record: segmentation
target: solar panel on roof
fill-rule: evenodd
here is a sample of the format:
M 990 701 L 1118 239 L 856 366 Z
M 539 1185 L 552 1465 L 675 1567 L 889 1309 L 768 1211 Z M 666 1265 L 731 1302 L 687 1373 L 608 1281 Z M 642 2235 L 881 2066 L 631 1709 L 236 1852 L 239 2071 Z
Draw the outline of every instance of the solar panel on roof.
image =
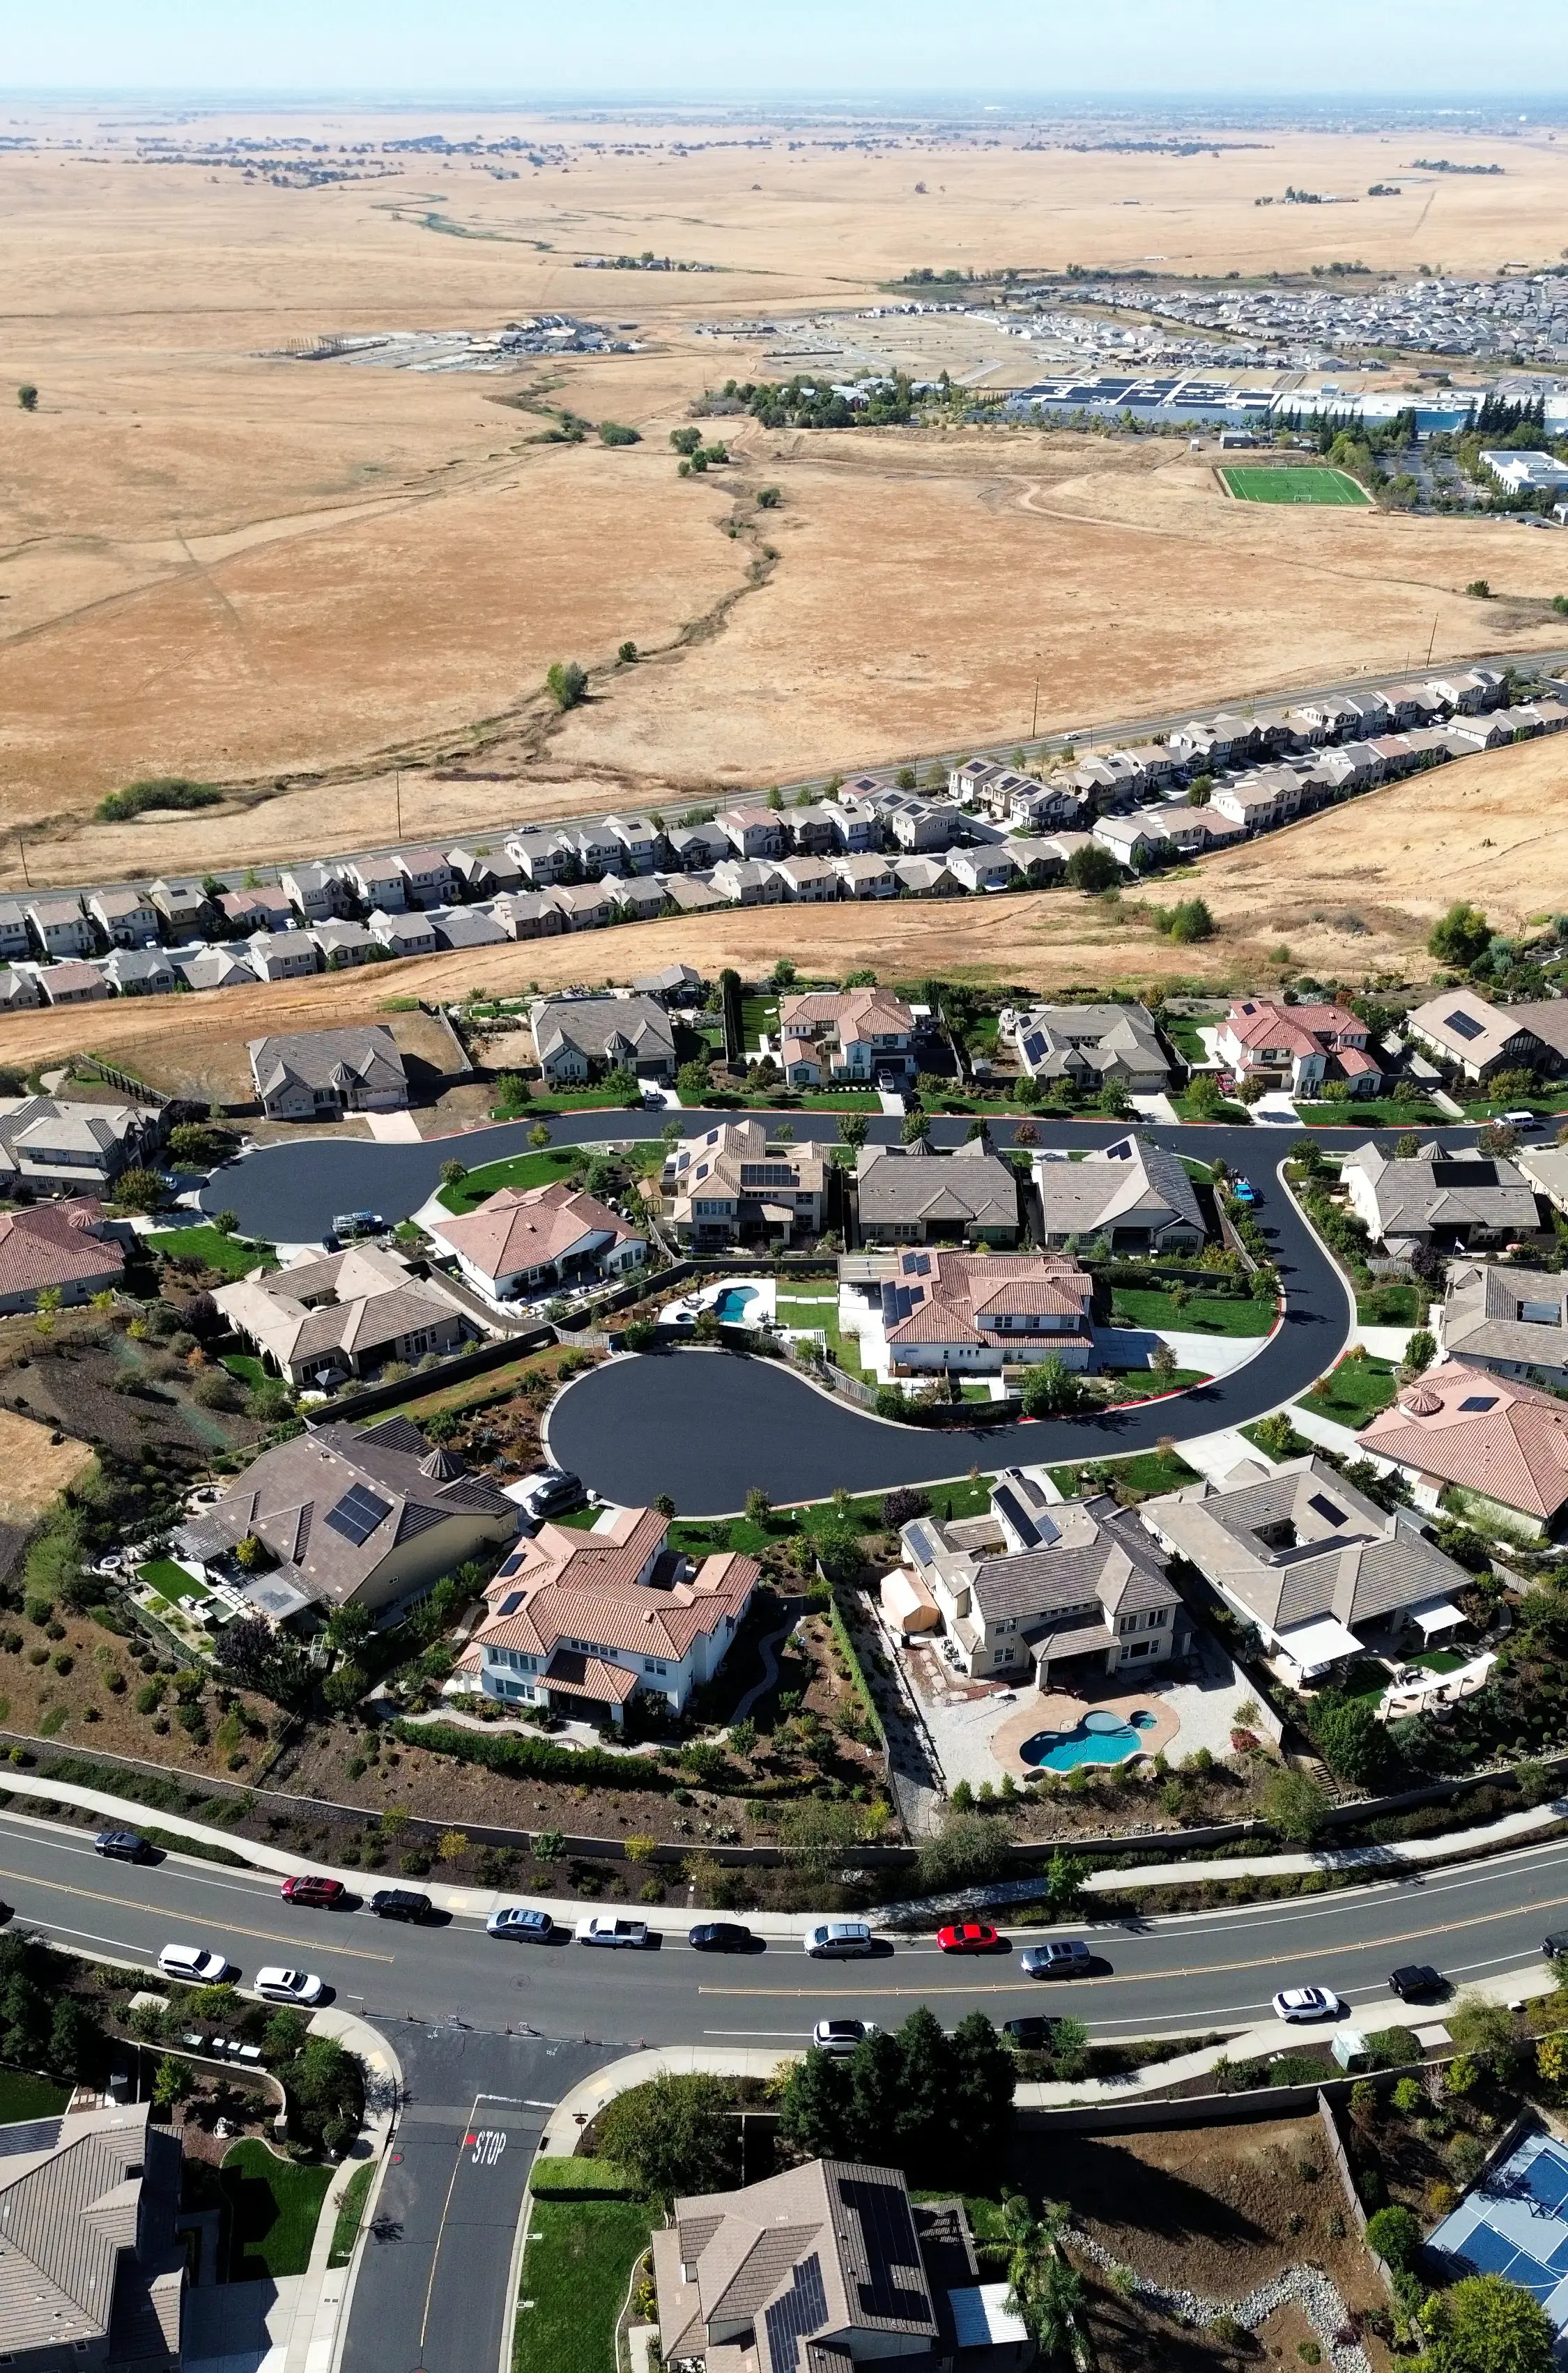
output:
M 525 1594 L 521 1591 L 509 1593 L 501 1603 L 497 1611 L 500 1616 L 509 1616 L 523 1604 Z
M 1481 1413 L 1497 1407 L 1497 1396 L 1472 1395 L 1466 1397 L 1459 1405 L 1460 1413 Z
M 1047 1051 L 1046 1043 L 1043 1034 L 1036 1032 L 1031 1034 L 1023 1041 L 1023 1052 L 1029 1062 L 1037 1063 L 1043 1060 Z
M 361 1545 L 391 1512 L 391 1503 L 379 1498 L 363 1485 L 355 1484 L 327 1514 L 325 1523 L 356 1546 Z
M 1009 1525 L 1026 1549 L 1038 1546 L 1039 1535 L 1034 1523 L 1024 1512 L 1012 1491 L 1005 1486 L 997 1486 L 992 1492 L 993 1506 Z
M 796 2373 L 802 2339 L 821 2328 L 827 2319 L 827 2305 L 819 2259 L 815 2251 L 795 2268 L 791 2289 L 766 2310 L 764 2319 L 774 2373 Z
M 910 1526 L 907 1537 L 911 1547 L 922 1563 L 931 1563 L 934 1554 L 929 1537 L 919 1526 Z
M 1457 1011 L 1445 1017 L 1446 1026 L 1464 1040 L 1470 1041 L 1483 1035 L 1484 1025 L 1473 1016 L 1461 1011 Z
M 860 2225 L 868 2278 L 856 2284 L 861 2311 L 876 2318 L 905 2322 L 930 2320 L 930 2308 L 907 2195 L 893 2186 L 844 2179 L 838 2184 L 840 2201 Z
M 1323 1495 L 1316 1494 L 1308 1499 L 1308 1507 L 1325 1521 L 1336 1526 L 1345 1521 L 1345 1514 Z

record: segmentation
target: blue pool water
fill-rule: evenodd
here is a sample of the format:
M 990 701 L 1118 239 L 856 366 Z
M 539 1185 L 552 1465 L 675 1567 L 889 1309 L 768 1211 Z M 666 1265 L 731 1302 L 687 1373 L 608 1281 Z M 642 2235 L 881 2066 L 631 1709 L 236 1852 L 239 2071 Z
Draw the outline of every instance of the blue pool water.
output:
M 1069 1771 L 1082 1764 L 1117 1764 L 1143 1748 L 1141 1734 L 1155 1725 L 1156 1716 L 1141 1709 L 1126 1720 L 1109 1712 L 1091 1712 L 1071 1732 L 1043 1731 L 1026 1741 L 1019 1750 L 1023 1761 L 1034 1767 L 1057 1771 Z
M 716 1315 L 721 1323 L 735 1324 L 744 1323 L 747 1307 L 758 1299 L 756 1289 L 746 1286 L 725 1288 L 717 1297 L 714 1305 Z

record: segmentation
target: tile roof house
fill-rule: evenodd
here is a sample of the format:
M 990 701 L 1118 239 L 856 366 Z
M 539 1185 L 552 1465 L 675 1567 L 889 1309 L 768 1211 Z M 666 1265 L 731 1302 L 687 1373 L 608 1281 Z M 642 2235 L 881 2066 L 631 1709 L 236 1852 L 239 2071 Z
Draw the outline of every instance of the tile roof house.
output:
M 665 1006 L 651 997 L 629 995 L 539 999 L 532 1007 L 530 1019 L 542 1072 L 546 1082 L 585 1082 L 596 1073 L 624 1068 L 639 1078 L 668 1083 L 673 1080 L 676 1064 L 673 1028 Z
M 392 912 L 377 907 L 369 915 L 368 927 L 372 938 L 394 958 L 410 958 L 434 953 L 437 945 L 436 935 L 428 915 L 417 906 Z
M 428 918 L 439 949 L 442 951 L 504 944 L 509 935 L 496 918 L 484 906 L 452 906 L 431 911 Z
M 321 956 L 311 934 L 300 930 L 290 929 L 276 931 L 257 931 L 246 942 L 247 956 L 260 978 L 266 980 L 290 979 L 313 976 L 320 969 Z
M 808 1236 L 821 1233 L 827 1167 L 821 1151 L 810 1141 L 769 1144 L 764 1121 L 750 1118 L 720 1124 L 698 1137 L 681 1139 L 668 1151 L 658 1188 L 661 1214 L 680 1244 L 696 1248 L 721 1246 L 757 1233 L 787 1239 L 796 1231 Z
M 20 901 L 14 899 L 0 899 L 0 962 L 9 962 L 18 957 L 27 958 L 31 947 L 25 910 Z
M 447 854 L 439 848 L 431 847 L 400 852 L 394 861 L 404 880 L 405 899 L 410 906 L 424 908 L 447 905 L 456 893 L 457 878 Z
M 1244 1620 L 1255 1626 L 1292 1687 L 1316 1680 L 1362 1654 L 1374 1632 L 1389 1641 L 1413 1627 L 1425 1642 L 1464 1620 L 1455 1602 L 1469 1581 L 1465 1572 L 1435 1547 L 1412 1512 L 1401 1507 L 1387 1514 L 1315 1455 L 1286 1463 L 1269 1477 L 1249 1461 L 1218 1485 L 1206 1480 L 1142 1503 L 1139 1517 L 1164 1549 L 1190 1561 Z M 1370 1427 L 1361 1439 L 1372 1447 Z
M 1206 1238 L 1205 1224 L 1189 1175 L 1179 1156 L 1134 1134 L 1090 1151 L 1082 1162 L 1036 1161 L 1035 1177 L 1041 1202 L 1044 1244 L 1061 1248 L 1073 1240 L 1108 1235 L 1114 1252 L 1168 1253 L 1200 1249 Z
M 232 1585 L 262 1613 L 283 1617 L 310 1603 L 338 1606 L 355 1602 L 375 1611 L 427 1588 L 460 1563 L 513 1539 L 518 1526 L 516 1506 L 487 1479 L 468 1474 L 451 1451 L 432 1447 L 407 1420 L 392 1416 L 361 1430 L 345 1423 L 326 1423 L 264 1451 L 218 1500 L 175 1531 L 176 1550 L 203 1565 L 222 1561 L 248 1535 L 258 1537 L 275 1562 L 270 1570 L 230 1576 Z
M 339 970 L 358 965 L 369 960 L 371 953 L 377 944 L 363 922 L 353 918 L 337 918 L 312 924 L 309 934 L 321 954 L 323 966 L 329 970 Z
M 1094 1346 L 1090 1313 L 1094 1281 L 1073 1260 L 1057 1253 L 980 1254 L 935 1247 L 929 1251 L 902 1250 L 885 1257 L 869 1290 L 886 1344 L 890 1372 L 895 1374 L 956 1369 L 967 1374 L 999 1373 L 1005 1366 L 1058 1357 L 1068 1369 L 1085 1370 L 1093 1363 Z
M 429 1354 L 458 1350 L 466 1330 L 463 1315 L 435 1283 L 415 1276 L 407 1261 L 388 1248 L 363 1245 L 323 1258 L 310 1253 L 263 1278 L 240 1280 L 216 1290 L 213 1298 L 236 1332 L 247 1338 L 272 1369 L 296 1385 L 318 1385 L 364 1374 L 390 1359 L 409 1362 Z
M 181 2203 L 181 2144 L 168 2128 L 152 2124 L 150 2103 L 81 2110 L 6 2129 L 0 2156 L 0 2350 L 13 2373 L 62 2373 L 76 2366 L 118 2373 L 179 2373 L 187 2251 L 175 2228 Z
M 1030 1075 L 1047 1082 L 1067 1078 L 1093 1091 L 1109 1078 L 1119 1079 L 1131 1093 L 1159 1093 L 1169 1085 L 1170 1067 L 1160 1046 L 1153 1018 L 1143 1005 L 1046 1005 L 1015 1014 L 1005 1033 L 1015 1039 L 1020 1061 Z
M 306 1119 L 349 1111 L 385 1111 L 407 1108 L 408 1086 L 403 1058 L 391 1030 L 384 1025 L 367 1023 L 353 1028 L 267 1037 L 250 1042 L 248 1049 L 253 1081 L 266 1115 L 273 1119 Z
M 933 1153 L 921 1140 L 907 1147 L 867 1142 L 859 1151 L 856 1169 L 860 1237 L 865 1244 L 930 1243 L 941 1240 L 1012 1244 L 1019 1231 L 1017 1177 L 1010 1164 L 989 1152 L 981 1140 L 974 1140 L 949 1154 Z
M 781 903 L 785 895 L 784 885 L 772 861 L 730 858 L 715 865 L 709 878 L 712 887 L 730 905 L 749 906 Z
M 454 1252 L 463 1274 L 487 1294 L 500 1301 L 597 1275 L 620 1275 L 647 1260 L 647 1237 L 596 1198 L 562 1179 L 526 1189 L 502 1188 L 468 1214 L 432 1222 L 429 1229 L 439 1244 Z
M 281 886 L 262 886 L 221 893 L 217 901 L 218 910 L 231 929 L 248 935 L 256 930 L 277 932 L 287 930 L 293 920 L 292 906 L 287 893 Z
M 1425 1245 L 1460 1251 L 1475 1244 L 1533 1235 L 1540 1229 L 1540 1219 L 1533 1189 L 1515 1163 L 1501 1157 L 1484 1157 L 1467 1151 L 1449 1152 L 1434 1140 L 1411 1159 L 1394 1159 L 1371 1140 L 1344 1155 L 1340 1174 L 1352 1210 L 1364 1222 L 1374 1241 L 1384 1246 L 1391 1258 L 1407 1258 Z
M 1440 1305 L 1435 1330 L 1441 1348 L 1448 1356 L 1506 1376 L 1560 1386 L 1568 1385 L 1568 1280 L 1561 1273 L 1505 1266 L 1450 1263 L 1445 1302 Z
M 1568 1405 L 1533 1386 L 1445 1356 L 1363 1428 L 1361 1439 L 1368 1453 L 1394 1463 L 1411 1482 L 1418 1504 L 1434 1509 L 1446 1490 L 1459 1503 L 1514 1531 L 1536 1537 L 1555 1530 L 1568 1499 Z
M 168 881 L 160 879 L 152 883 L 149 894 L 174 941 L 182 941 L 200 934 L 210 920 L 212 909 L 200 883 L 190 881 Z
M 336 871 L 323 863 L 296 865 L 282 871 L 280 884 L 305 923 L 313 923 L 341 917 L 352 900 L 350 891 Z
M 111 945 L 123 948 L 139 948 L 158 942 L 159 917 L 149 894 L 139 889 L 97 891 L 88 900 L 88 912 Z
M 59 1202 L 0 1209 L 0 1313 L 36 1309 L 40 1292 L 53 1289 L 65 1304 L 84 1302 L 96 1292 L 114 1291 L 123 1278 L 124 1256 L 98 1202 L 76 1198 Z
M 485 1592 L 488 1610 L 460 1658 L 450 1688 L 577 1714 L 586 1713 L 620 1724 L 627 1701 L 640 1691 L 682 1711 L 692 1690 L 712 1677 L 729 1651 L 761 1573 L 754 1560 L 727 1552 L 695 1561 L 666 1547 L 670 1520 L 650 1508 L 609 1511 L 589 1532 L 545 1523 L 508 1555 Z
M 664 888 L 667 901 L 679 913 L 710 912 L 734 903 L 710 883 L 695 877 L 671 875 L 664 878 Z
M 652 2257 L 664 2361 L 690 2365 L 696 2373 L 846 2373 L 872 2361 L 907 2373 L 1011 2373 L 1033 2363 L 1036 2350 L 1020 2318 L 1007 2309 L 1005 2282 L 982 2283 L 962 2202 L 911 2202 L 901 2170 L 819 2158 L 736 2192 L 677 2199 L 670 2225 L 654 2233 Z
M 105 1190 L 123 1168 L 145 1163 L 163 1133 L 158 1115 L 149 1109 L 38 1096 L 0 1098 L 0 1186 L 28 1184 L 49 1191 Z
M 911 1050 L 916 1021 L 909 1006 L 887 989 L 869 987 L 850 990 L 790 994 L 779 999 L 779 1035 L 786 1077 L 791 1086 L 812 1086 L 848 1081 L 870 1081 L 883 1069 L 901 1075 L 914 1067 Z
M 175 955 L 176 970 L 188 988 L 196 992 L 233 988 L 256 985 L 258 976 L 247 956 L 226 945 L 211 945 L 190 955 Z
M 101 971 L 111 989 L 121 995 L 162 994 L 174 990 L 178 976 L 168 956 L 157 946 L 145 948 L 116 948 L 103 960 Z
M 1405 1027 L 1441 1059 L 1452 1063 L 1464 1078 L 1479 1083 L 1498 1070 L 1526 1068 L 1555 1074 L 1568 1065 L 1568 1000 L 1537 1000 L 1504 1006 L 1493 1005 L 1469 988 L 1457 988 L 1430 999 L 1408 1013 Z
M 989 1518 L 942 1523 L 925 1516 L 901 1528 L 904 1561 L 929 1590 L 963 1669 L 973 1677 L 1023 1681 L 1030 1676 L 1045 1690 L 1070 1667 L 1098 1677 L 1135 1664 L 1144 1668 L 1187 1651 L 1190 1630 L 1182 1603 L 1132 1512 L 1120 1512 L 1109 1495 L 1051 1503 L 1042 1468 L 1009 1468 L 992 1485 Z
M 1243 1078 L 1259 1078 L 1268 1085 L 1284 1087 L 1292 1093 L 1305 1095 L 1320 1091 L 1326 1079 L 1344 1079 L 1352 1096 L 1376 1094 L 1382 1084 L 1383 1070 L 1370 1051 L 1373 1035 L 1365 1022 L 1333 1002 L 1286 1003 L 1268 999 L 1250 999 L 1233 1003 L 1215 1037 L 1215 1051 L 1221 1061 Z
M 516 941 L 559 935 L 567 927 L 567 918 L 547 891 L 505 892 L 496 896 L 490 910 L 507 937 Z
M 110 992 L 107 982 L 95 964 L 80 959 L 69 959 L 42 964 L 37 968 L 36 978 L 50 1004 L 55 1006 L 74 1005 L 107 999 Z
M 51 898 L 33 898 L 26 909 L 37 946 L 47 960 L 87 956 L 92 953 L 94 945 L 92 926 L 74 895 Z

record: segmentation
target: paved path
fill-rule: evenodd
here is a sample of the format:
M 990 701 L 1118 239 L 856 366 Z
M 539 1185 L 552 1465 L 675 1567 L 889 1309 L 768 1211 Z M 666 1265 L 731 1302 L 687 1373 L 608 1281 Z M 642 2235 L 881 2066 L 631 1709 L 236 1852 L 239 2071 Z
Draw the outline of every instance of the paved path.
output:
M 794 1629 L 793 1619 L 757 1642 L 764 1667 L 763 1677 L 743 1694 L 731 1718 L 732 1724 L 744 1719 L 773 1686 L 778 1677 L 778 1666 L 777 1649 Z

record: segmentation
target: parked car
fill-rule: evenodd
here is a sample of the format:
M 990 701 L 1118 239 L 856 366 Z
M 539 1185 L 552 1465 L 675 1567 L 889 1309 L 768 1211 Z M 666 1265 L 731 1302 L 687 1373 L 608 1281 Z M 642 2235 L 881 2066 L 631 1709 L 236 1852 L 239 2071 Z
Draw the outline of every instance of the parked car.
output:
M 649 1935 L 648 1923 L 638 1920 L 593 1915 L 578 1922 L 575 1932 L 579 1944 L 622 1948 L 641 1948 L 648 1945 Z
M 536 1477 L 528 1478 L 518 1494 L 520 1505 L 536 1521 L 573 1511 L 586 1503 L 587 1494 L 580 1479 L 574 1474 L 556 1469 L 544 1469 Z
M 996 1928 L 980 1921 L 942 1927 L 937 1934 L 938 1947 L 944 1953 L 977 1953 L 989 1951 L 997 1947 L 1001 1941 Z
M 1094 1957 L 1084 1940 L 1073 1938 L 1053 1940 L 1027 1949 L 1020 1957 L 1019 1968 L 1029 1977 L 1042 1979 L 1068 1978 L 1086 1975 L 1091 1969 Z
M 812 2040 L 814 2047 L 837 2057 L 849 2056 L 864 2037 L 879 2032 L 876 2023 L 854 2018 L 821 2019 L 813 2025 Z
M 1059 2019 L 1044 2015 L 1018 2016 L 1002 2022 L 1001 2032 L 1005 2040 L 1018 2048 L 1027 2050 L 1042 2050 L 1049 2048 L 1061 2023 Z
M 817 1923 L 806 1933 L 803 1942 L 806 1954 L 813 1958 L 852 1958 L 869 1956 L 874 1947 L 872 1932 L 866 1922 L 841 1920 Z
M 205 1985 L 222 1982 L 228 1973 L 230 1965 L 223 1954 L 193 1945 L 169 1944 L 158 1954 L 158 1969 L 164 1976 L 191 1985 Z
M 269 1965 L 258 1970 L 254 1981 L 254 1989 L 265 1999 L 296 2005 L 314 2005 L 321 2001 L 325 1990 L 322 1979 L 314 1973 Z
M 1390 1974 L 1387 1981 L 1390 1990 L 1402 2001 L 1443 1995 L 1450 1991 L 1447 1982 L 1434 1967 L 1428 1965 L 1407 1964 L 1396 1968 Z
M 430 1898 L 422 1892 L 399 1888 L 377 1889 L 369 1899 L 369 1909 L 375 1917 L 417 1923 L 427 1920 L 433 1909 Z
M 1330 1990 L 1310 1985 L 1279 1991 L 1271 2000 L 1275 2017 L 1288 2023 L 1303 2023 L 1339 2017 L 1340 2006 L 1338 1995 Z
M 155 1851 L 148 1841 L 135 1831 L 123 1829 L 109 1829 L 98 1834 L 94 1841 L 95 1851 L 102 1856 L 137 1863 L 149 1859 Z
M 641 1100 L 642 1106 L 646 1109 L 662 1109 L 666 1102 L 663 1093 L 658 1087 L 649 1087 L 642 1092 Z
M 749 1949 L 755 1941 L 750 1929 L 743 1923 L 713 1922 L 694 1925 L 688 1933 L 688 1943 L 693 1948 L 703 1951 L 734 1951 Z
M 347 1891 L 343 1882 L 322 1876 L 310 1874 L 292 1876 L 284 1881 L 281 1890 L 282 1900 L 292 1904 L 316 1908 L 336 1907 L 345 1901 Z
M 1550 1961 L 1563 1957 L 1568 1957 L 1568 1929 L 1548 1933 L 1541 1946 L 1542 1957 Z
M 1250 1208 L 1258 1204 L 1260 1199 L 1258 1191 L 1246 1176 L 1234 1180 L 1232 1187 L 1233 1198 L 1245 1208 Z
M 1523 1108 L 1504 1111 L 1498 1117 L 1501 1124 L 1521 1131 L 1532 1131 L 1537 1124 L 1537 1116 L 1533 1111 Z
M 538 1910 L 515 1906 L 502 1906 L 494 1911 L 486 1921 L 486 1934 L 516 1941 L 537 1942 L 546 1941 L 555 1932 L 555 1924 L 550 1913 Z
M 386 1226 L 382 1216 L 373 1210 L 364 1210 L 334 1215 L 332 1224 L 333 1233 L 339 1238 L 350 1237 L 381 1231 Z

